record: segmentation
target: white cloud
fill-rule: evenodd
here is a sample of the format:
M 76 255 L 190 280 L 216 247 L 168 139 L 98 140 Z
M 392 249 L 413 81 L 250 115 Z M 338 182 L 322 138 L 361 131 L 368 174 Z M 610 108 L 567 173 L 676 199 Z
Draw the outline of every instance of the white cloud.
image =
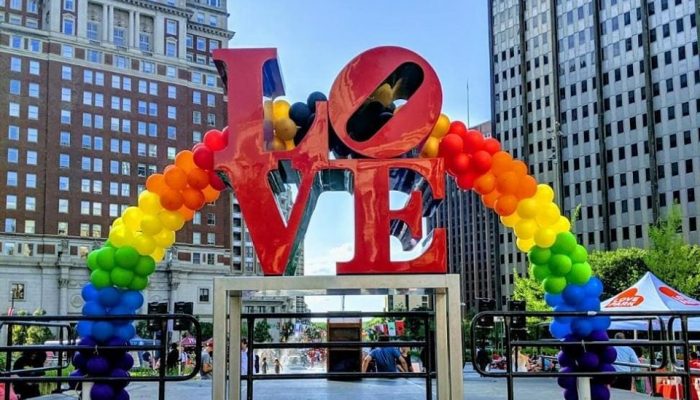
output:
M 310 254 L 310 252 L 305 253 L 305 275 L 309 276 L 326 275 L 336 275 L 336 263 L 340 261 L 349 261 L 354 255 L 354 244 L 347 242 L 335 247 L 330 248 L 321 254 Z

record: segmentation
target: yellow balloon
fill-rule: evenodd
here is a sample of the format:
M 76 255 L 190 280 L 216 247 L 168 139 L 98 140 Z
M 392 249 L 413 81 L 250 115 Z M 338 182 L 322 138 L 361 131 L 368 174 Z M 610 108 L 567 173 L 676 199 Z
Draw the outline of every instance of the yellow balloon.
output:
M 122 219 L 126 227 L 134 232 L 140 228 L 140 223 L 143 217 L 143 212 L 138 207 L 132 206 L 124 210 L 122 214 Z
M 123 221 L 121 217 L 117 217 L 112 223 L 111 227 L 114 228 L 119 226 L 123 226 L 124 225 Z
M 516 244 L 519 250 L 523 252 L 529 252 L 530 250 L 535 244 L 534 240 L 530 239 L 527 240 L 518 238 L 516 242 Z
M 273 118 L 273 101 L 268 99 L 263 102 L 264 119 L 267 120 L 272 120 Z
M 158 194 L 145 190 L 139 194 L 138 203 L 138 207 L 146 214 L 157 214 L 163 209 L 160 203 L 160 197 Z
M 159 214 L 159 218 L 164 228 L 169 229 L 173 231 L 178 231 L 183 227 L 184 223 L 184 219 L 180 213 L 171 211 L 164 210 Z
M 549 227 L 557 223 L 561 215 L 559 207 L 553 203 L 548 203 L 540 206 L 535 218 L 537 222 L 540 227 Z
M 163 230 L 154 235 L 153 237 L 157 246 L 164 248 L 168 248 L 174 243 L 176 239 L 176 235 L 174 231 L 166 229 Z
M 438 119 L 429 136 L 440 139 L 444 137 L 447 133 L 449 129 L 450 125 L 450 120 L 445 114 L 441 114 Z
M 517 222 L 514 228 L 516 236 L 521 239 L 527 240 L 528 239 L 532 239 L 535 233 L 538 228 L 536 222 L 532 219 L 522 219 Z
M 131 244 L 133 240 L 133 236 L 131 232 L 125 226 L 121 225 L 113 228 L 109 234 L 109 239 L 112 245 L 117 247 L 121 247 L 126 246 Z
M 549 228 L 540 228 L 535 232 L 534 239 L 535 244 L 542 248 L 549 248 L 555 243 L 557 234 L 553 229 Z
M 285 142 L 282 140 L 276 137 L 274 137 L 271 143 L 271 147 L 273 151 L 284 151 L 285 149 Z
M 286 141 L 285 142 L 285 150 L 291 150 L 295 148 L 295 145 L 293 140 L 288 140 Z
M 538 200 L 543 203 L 549 203 L 553 202 L 554 198 L 554 191 L 549 185 L 545 184 L 538 184 L 536 193 L 534 197 Z
M 521 220 L 520 216 L 516 212 L 508 216 L 502 216 L 501 215 L 500 220 L 503 225 L 507 227 L 512 228 L 517 224 L 517 222 Z
M 376 100 L 380 102 L 384 107 L 388 107 L 392 103 L 394 99 L 394 95 L 393 90 L 388 83 L 384 83 L 375 91 L 372 97 Z
M 275 136 L 284 141 L 293 140 L 297 132 L 297 127 L 295 122 L 287 117 L 283 117 L 285 118 L 276 119 L 274 123 Z
M 164 257 L 165 253 L 165 249 L 158 247 L 156 247 L 154 251 L 150 255 L 151 259 L 152 257 L 156 263 L 162 261 Z
M 134 237 L 133 246 L 139 254 L 146 256 L 151 254 L 155 250 L 156 244 L 154 240 L 150 235 L 139 234 Z
M 556 231 L 558 233 L 567 232 L 571 230 L 571 223 L 567 217 L 561 216 L 558 220 L 552 227 L 552 229 Z
M 440 139 L 433 137 L 429 137 L 424 145 L 421 153 L 421 157 L 426 158 L 434 158 L 438 156 L 439 145 L 440 143 Z
M 290 104 L 286 100 L 281 99 L 274 101 L 272 108 L 273 113 L 273 117 L 275 121 L 279 119 L 285 118 L 289 118 L 289 114 Z
M 162 224 L 158 216 L 150 214 L 145 214 L 141 222 L 141 230 L 144 234 L 153 236 L 158 233 L 162 230 Z
M 538 202 L 532 198 L 528 198 L 520 201 L 517 208 L 517 213 L 521 218 L 526 219 L 530 219 L 536 217 L 539 206 Z

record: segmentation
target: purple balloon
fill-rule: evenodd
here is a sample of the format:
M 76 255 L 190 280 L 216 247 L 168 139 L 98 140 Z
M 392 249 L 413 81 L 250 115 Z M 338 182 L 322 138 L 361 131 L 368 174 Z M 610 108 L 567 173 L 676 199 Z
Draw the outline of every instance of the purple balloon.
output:
M 111 377 L 120 378 L 128 378 L 123 381 L 112 382 L 117 388 L 122 389 L 127 386 L 129 382 L 128 379 L 130 377 L 129 373 L 122 369 L 117 368 L 117 369 L 112 370 L 110 374 Z
M 116 400 L 130 400 L 130 397 L 127 391 L 122 389 L 117 395 L 115 399 Z
M 564 393 L 564 399 L 567 400 L 578 400 L 578 396 L 576 388 L 572 388 L 570 389 L 565 389 L 563 395 Z
M 610 391 L 607 385 L 601 384 L 592 384 L 591 387 L 591 398 L 597 400 L 609 400 L 610 398 Z
M 615 379 L 615 375 L 614 374 L 616 370 L 613 365 L 609 364 L 601 364 L 597 371 L 603 372 L 607 372 L 611 374 L 599 377 L 592 378 L 592 383 L 608 385 L 606 384 L 612 384 Z
M 576 389 L 576 377 L 572 376 L 560 376 L 557 380 L 559 386 L 565 389 Z M 573 368 L 568 367 L 560 368 L 560 372 L 565 373 L 575 372 Z
M 69 374 L 70 377 L 81 377 L 85 376 L 85 373 L 79 369 L 76 369 Z M 79 382 L 69 382 L 69 385 L 68 385 L 70 389 L 74 389 L 77 387 L 78 383 Z
M 587 351 L 582 354 L 578 361 L 579 366 L 585 370 L 594 371 L 597 369 L 600 364 L 600 360 L 597 354 L 591 351 Z
M 134 360 L 132 356 L 126 352 L 120 360 L 118 360 L 115 366 L 123 370 L 128 371 L 132 368 L 134 364 Z
M 600 359 L 602 363 L 607 364 L 611 364 L 616 360 L 617 356 L 617 352 L 615 348 L 611 346 L 607 346 L 601 351 L 600 355 Z
M 86 366 L 86 370 L 90 375 L 97 376 L 103 376 L 107 374 L 111 369 L 108 361 L 105 357 L 97 355 L 92 357 L 87 361 Z
M 92 347 L 98 344 L 97 343 L 92 337 L 88 336 L 85 337 L 82 337 L 78 344 L 81 346 L 88 346 Z
M 115 392 L 111 386 L 107 384 L 101 383 L 95 383 L 90 392 L 91 400 L 113 400 L 114 396 L 115 396 Z
M 592 331 L 588 338 L 589 340 L 594 341 L 609 341 L 609 338 L 606 330 L 596 330 Z
M 86 365 L 87 361 L 86 357 L 80 352 L 76 352 L 76 353 L 73 358 L 72 362 L 74 366 L 78 369 L 84 369 Z

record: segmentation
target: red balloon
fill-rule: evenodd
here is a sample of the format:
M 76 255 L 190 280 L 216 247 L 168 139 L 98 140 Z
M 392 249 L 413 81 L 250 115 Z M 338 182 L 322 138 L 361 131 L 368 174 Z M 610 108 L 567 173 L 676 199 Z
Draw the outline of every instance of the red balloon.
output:
M 209 170 L 209 183 L 211 187 L 219 191 L 223 191 L 226 187 L 225 183 L 224 182 L 215 171 L 211 170 L 210 172 Z
M 477 176 L 474 172 L 467 172 L 457 176 L 456 182 L 459 188 L 463 190 L 470 190 L 474 187 L 474 183 Z
M 447 159 L 448 168 L 448 172 L 455 176 L 458 176 L 468 171 L 470 164 L 470 156 L 464 153 L 460 153 Z
M 519 175 L 512 171 L 508 171 L 497 175 L 497 190 L 502 193 L 507 194 L 514 194 L 518 191 L 520 179 Z
M 493 155 L 500 151 L 501 147 L 500 142 L 496 139 L 491 137 L 484 140 L 483 149 L 489 153 L 489 154 Z
M 204 144 L 208 147 L 213 151 L 219 151 L 223 149 L 227 146 L 227 142 L 228 136 L 224 136 L 223 132 L 216 130 L 209 130 L 204 136 L 204 141 L 203 139 Z
M 477 152 L 473 154 L 472 159 L 472 164 L 474 169 L 478 172 L 482 173 L 487 171 L 491 168 L 492 162 L 492 158 L 490 154 L 482 150 Z
M 451 133 L 462 134 L 467 132 L 467 128 L 465 124 L 463 122 L 459 121 L 452 121 L 450 125 L 448 132 L 449 133 Z
M 477 131 L 471 130 L 466 133 L 465 140 L 464 149 L 467 153 L 472 154 L 476 153 L 478 151 L 482 150 L 484 145 L 484 138 L 482 134 Z
M 213 169 L 214 163 L 213 151 L 205 145 L 197 148 L 193 153 L 193 158 L 195 163 L 198 167 L 202 169 L 209 170 Z
M 449 158 L 463 151 L 463 140 L 459 135 L 455 134 L 448 134 L 440 141 L 439 148 L 439 156 L 445 158 Z
M 519 182 L 517 191 L 516 196 L 521 199 L 529 198 L 534 196 L 537 190 L 537 181 L 531 175 L 527 175 L 519 178 Z

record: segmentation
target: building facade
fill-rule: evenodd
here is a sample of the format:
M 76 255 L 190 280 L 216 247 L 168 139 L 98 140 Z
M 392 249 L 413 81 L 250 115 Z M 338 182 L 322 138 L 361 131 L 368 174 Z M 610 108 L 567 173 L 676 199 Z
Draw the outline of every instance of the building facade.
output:
M 696 178 L 700 162 L 700 100 L 696 97 L 700 86 L 700 59 L 698 55 L 697 5 L 695 1 L 668 0 L 634 1 L 605 0 L 543 1 L 517 0 L 489 0 L 489 12 L 492 84 L 493 135 L 501 140 L 505 149 L 527 162 L 537 181 L 549 183 L 555 190 L 560 208 L 568 217 L 580 205 L 575 231 L 580 242 L 590 250 L 649 246 L 648 226 L 664 216 L 671 205 L 678 202 L 684 214 L 683 237 L 691 243 L 699 243 L 698 220 L 700 205 L 695 199 L 700 183 Z M 527 274 L 526 256 L 517 250 L 512 232 L 501 227 L 498 237 L 502 301 L 512 292 L 513 274 Z

